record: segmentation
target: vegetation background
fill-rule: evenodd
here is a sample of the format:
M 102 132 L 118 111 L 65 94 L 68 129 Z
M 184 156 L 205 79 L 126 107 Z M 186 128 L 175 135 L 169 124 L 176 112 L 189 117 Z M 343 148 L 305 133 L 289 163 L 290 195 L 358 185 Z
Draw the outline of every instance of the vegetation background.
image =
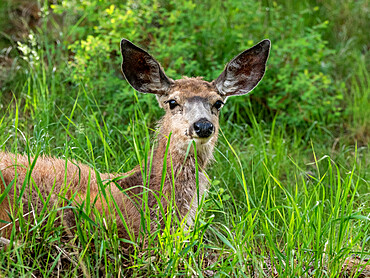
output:
M 370 136 L 369 55 L 370 14 L 368 1 L 322 0 L 287 1 L 197 0 L 174 0 L 110 1 L 90 0 L 0 1 L 0 149 L 16 153 L 25 153 L 31 156 L 49 155 L 82 161 L 100 172 L 125 172 L 140 162 L 150 150 L 155 132 L 149 132 L 163 113 L 152 95 L 138 95 L 123 79 L 120 72 L 119 40 L 124 37 L 148 50 L 158 59 L 170 77 L 201 76 L 210 81 L 217 77 L 227 62 L 238 53 L 265 38 L 273 42 L 266 75 L 258 87 L 248 96 L 229 99 L 221 114 L 221 134 L 215 154 L 215 161 L 208 171 L 211 183 L 209 194 L 202 204 L 202 209 L 193 228 L 185 230 L 182 224 L 172 225 L 170 219 L 164 230 L 149 236 L 149 247 L 141 249 L 142 239 L 132 242 L 132 253 L 126 255 L 113 229 L 104 228 L 102 216 L 96 215 L 97 226 L 89 215 L 98 213 L 82 204 L 76 215 L 81 227 L 72 239 L 64 237 L 63 228 L 54 226 L 56 214 L 50 211 L 34 216 L 34 223 L 23 223 L 20 217 L 20 230 L 13 230 L 9 246 L 0 252 L 0 273 L 6 276 L 117 276 L 150 277 L 171 276 L 260 277 L 267 276 L 298 277 L 369 277 L 370 228 L 369 141 Z M 1 192 L 0 201 L 6 201 L 6 192 Z

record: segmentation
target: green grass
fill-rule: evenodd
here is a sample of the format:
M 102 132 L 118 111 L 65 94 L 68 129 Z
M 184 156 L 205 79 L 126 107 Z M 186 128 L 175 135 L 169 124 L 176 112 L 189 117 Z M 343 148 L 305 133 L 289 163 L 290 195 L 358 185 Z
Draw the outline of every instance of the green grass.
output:
M 273 126 L 269 128 L 256 122 L 251 113 L 252 125 L 241 127 L 228 123 L 222 128 L 223 132 L 216 153 L 216 161 L 209 173 L 212 184 L 209 195 L 204 202 L 194 227 L 188 230 L 178 220 L 175 213 L 169 213 L 164 229 L 154 234 L 147 234 L 148 247 L 142 250 L 140 238 L 129 256 L 124 253 L 114 225 L 109 229 L 104 228 L 104 216 L 91 209 L 88 203 L 77 209 L 79 229 L 73 239 L 66 240 L 61 227 L 53 225 L 58 215 L 53 211 L 35 215 L 38 225 L 22 223 L 20 232 L 14 229 L 10 247 L 1 254 L 2 272 L 17 275 L 55 276 L 58 272 L 65 276 L 80 274 L 91 276 L 124 274 L 138 276 L 204 275 L 205 270 L 222 275 L 252 275 L 253 271 L 263 274 L 264 263 L 271 263 L 279 273 L 289 277 L 306 275 L 313 272 L 317 276 L 334 276 L 340 273 L 344 260 L 354 254 L 365 259 L 368 255 L 369 239 L 369 204 L 366 161 L 368 150 L 349 146 L 340 153 L 331 153 L 315 142 L 302 140 L 303 135 L 287 136 L 284 127 Z M 140 126 L 140 108 L 132 125 L 133 137 L 127 140 L 133 145 L 130 162 L 121 164 L 120 148 L 110 148 L 108 143 L 112 137 L 105 125 L 97 124 L 84 133 L 84 140 L 78 141 L 78 135 L 74 136 L 72 131 L 78 128 L 77 123 L 72 120 L 64 128 L 69 137 L 62 148 L 56 151 L 68 158 L 77 158 L 103 171 L 109 168 L 112 172 L 129 170 L 135 161 L 150 160 L 151 146 L 146 125 Z M 14 135 L 18 137 L 8 149 L 14 152 L 25 149 L 27 154 L 37 157 L 42 148 L 47 150 L 53 140 L 37 142 L 36 137 L 23 140 L 18 129 L 20 111 L 17 106 L 15 110 Z M 73 119 L 73 114 L 81 112 L 76 99 L 76 106 L 72 106 L 65 117 Z M 94 149 L 89 132 L 101 135 L 95 142 L 99 149 Z M 103 119 L 93 115 L 95 121 L 103 124 Z M 241 144 L 240 136 L 248 136 Z M 95 215 L 95 225 L 91 218 L 91 214 Z M 117 166 L 108 163 L 117 160 Z M 63 125 L 60 121 L 54 125 Z
M 215 154 L 215 160 L 207 171 L 211 184 L 208 196 L 201 201 L 200 209 L 193 227 L 187 229 L 172 209 L 166 218 L 165 227 L 152 234 L 146 232 L 137 239 L 119 239 L 114 221 L 101 214 L 87 202 L 74 209 L 78 220 L 76 234 L 68 238 L 61 225 L 55 225 L 58 218 L 56 210 L 47 211 L 32 216 L 36 221 L 28 223 L 20 218 L 20 229 L 13 229 L 9 247 L 0 251 L 0 273 L 5 276 L 68 277 L 82 276 L 169 277 L 179 276 L 252 277 L 257 274 L 271 276 L 276 272 L 282 277 L 339 277 L 343 272 L 344 260 L 353 258 L 368 259 L 370 254 L 369 137 L 369 94 L 368 53 L 358 46 L 363 44 L 362 33 L 348 29 L 341 21 L 340 6 L 327 2 L 334 16 L 326 38 L 332 44 L 338 43 L 338 53 L 345 51 L 346 57 L 355 57 L 348 71 L 348 61 L 336 56 L 332 57 L 340 70 L 338 77 L 333 70 L 330 74 L 344 85 L 334 89 L 344 91 L 342 122 L 330 122 L 326 125 L 314 122 L 303 128 L 290 126 L 273 116 L 264 118 L 265 113 L 257 114 L 248 96 L 243 97 L 243 104 L 235 98 L 230 98 L 221 116 L 221 132 Z M 34 54 L 27 56 L 31 61 L 20 62 L 23 53 L 13 53 L 22 68 L 9 76 L 0 92 L 0 149 L 36 157 L 44 154 L 81 161 L 99 172 L 127 172 L 137 164 L 148 165 L 155 143 L 155 122 L 162 115 L 154 96 L 139 94 L 117 78 L 108 79 L 94 88 L 90 79 L 71 82 L 70 75 L 74 74 L 68 64 L 67 50 L 57 44 L 47 35 L 43 26 L 32 40 L 39 46 Z M 350 19 L 359 29 L 366 24 L 355 12 L 363 4 L 360 0 L 357 5 L 348 5 Z M 345 36 L 357 36 L 353 43 L 353 49 L 348 49 L 342 36 L 331 34 L 329 30 L 349 30 Z M 303 1 L 295 8 L 287 2 L 287 9 L 304 9 L 316 4 L 311 1 Z M 54 29 L 78 30 L 80 21 L 74 25 L 61 27 L 54 22 Z M 302 30 L 314 22 L 318 18 L 307 16 L 303 22 Z M 129 240 L 132 244 L 131 253 L 127 254 L 121 244 Z M 354 269 L 354 277 L 361 277 L 361 269 Z M 0 201 L 7 201 L 5 192 L 0 192 Z M 142 222 L 147 223 L 151 220 L 144 212 Z M 21 208 L 12 218 L 16 219 L 23 214 Z M 61 207 L 70 208 L 71 202 L 67 200 Z M 113 59 L 111 67 L 120 68 Z M 103 188 L 104 180 L 98 183 Z

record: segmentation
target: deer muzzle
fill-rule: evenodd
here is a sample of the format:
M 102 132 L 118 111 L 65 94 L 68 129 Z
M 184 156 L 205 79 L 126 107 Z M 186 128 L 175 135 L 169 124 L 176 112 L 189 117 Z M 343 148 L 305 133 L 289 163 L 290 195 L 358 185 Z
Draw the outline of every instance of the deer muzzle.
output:
M 193 124 L 193 128 L 195 132 L 199 138 L 207 138 L 211 136 L 213 134 L 214 130 L 214 125 L 209 121 L 205 119 L 201 119 L 199 120 Z

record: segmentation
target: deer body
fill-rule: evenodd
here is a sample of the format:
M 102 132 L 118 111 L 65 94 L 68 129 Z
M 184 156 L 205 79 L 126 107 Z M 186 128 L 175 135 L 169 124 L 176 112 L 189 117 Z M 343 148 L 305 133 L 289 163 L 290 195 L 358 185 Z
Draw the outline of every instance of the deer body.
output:
M 175 209 L 181 218 L 188 217 L 188 224 L 195 217 L 198 201 L 204 195 L 208 183 L 204 170 L 212 157 L 213 150 L 217 140 L 219 124 L 218 119 L 219 111 L 229 96 L 246 94 L 254 88 L 263 77 L 271 43 L 267 39 L 243 52 L 230 61 L 219 77 L 211 83 L 199 78 L 185 78 L 175 81 L 167 77 L 157 61 L 149 54 L 123 38 L 121 45 L 121 50 L 123 59 L 122 72 L 131 86 L 139 92 L 156 94 L 159 104 L 166 112 L 159 124 L 158 143 L 153 155 L 153 165 L 149 177 L 149 183 L 144 185 L 142 174 L 139 166 L 124 174 L 97 174 L 92 168 L 77 162 L 48 157 L 38 157 L 31 174 L 28 170 L 33 159 L 0 151 L 0 185 L 1 193 L 11 185 L 7 196 L 0 205 L 0 219 L 11 223 L 0 223 L 0 235 L 8 236 L 12 228 L 10 213 L 12 206 L 17 210 L 17 206 L 14 202 L 22 191 L 23 215 L 32 221 L 32 211 L 41 212 L 46 201 L 49 209 L 69 205 L 78 206 L 90 199 L 90 204 L 100 212 L 111 214 L 116 218 L 119 237 L 128 238 L 130 231 L 137 237 L 141 228 L 142 193 L 146 186 L 149 190 L 147 206 L 153 218 L 158 214 L 158 196 L 162 205 L 165 209 L 171 196 L 175 195 Z M 67 228 L 72 228 L 76 225 L 75 215 L 71 209 L 60 210 L 60 219 Z M 98 177 L 105 183 L 108 198 L 103 197 L 98 185 Z M 195 159 L 197 159 L 199 171 L 199 187 L 197 189 Z M 32 178 L 30 184 L 23 185 L 23 182 L 30 173 Z M 117 210 L 121 211 L 129 230 L 118 216 Z M 163 163 L 166 163 L 166 175 L 162 184 Z M 193 140 L 196 144 L 196 158 L 192 144 Z M 169 141 L 168 155 L 165 160 L 165 153 Z M 37 185 L 41 192 L 36 192 L 33 184 Z M 118 208 L 111 205 L 112 197 Z M 10 184 L 16 179 L 16 187 Z

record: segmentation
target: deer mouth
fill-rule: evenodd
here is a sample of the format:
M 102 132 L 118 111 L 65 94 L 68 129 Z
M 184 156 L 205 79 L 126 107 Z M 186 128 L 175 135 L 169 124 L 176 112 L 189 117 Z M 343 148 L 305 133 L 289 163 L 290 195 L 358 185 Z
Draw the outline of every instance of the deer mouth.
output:
M 196 144 L 203 145 L 209 143 L 213 137 L 214 133 L 214 131 L 210 136 L 206 137 L 199 137 L 194 131 L 190 129 L 188 133 L 188 131 L 184 134 L 189 137 L 190 140 L 195 142 Z
M 192 140 L 198 145 L 203 145 L 209 143 L 211 139 L 214 136 L 211 136 L 206 138 L 192 137 Z

